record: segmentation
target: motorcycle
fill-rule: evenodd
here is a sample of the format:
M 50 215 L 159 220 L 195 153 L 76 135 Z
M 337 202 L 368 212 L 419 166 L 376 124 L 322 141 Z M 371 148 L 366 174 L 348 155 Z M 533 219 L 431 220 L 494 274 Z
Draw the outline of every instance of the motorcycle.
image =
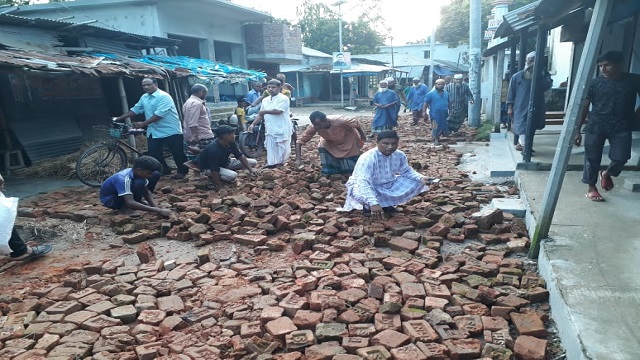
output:
M 244 155 L 249 158 L 260 158 L 265 150 L 264 141 L 265 136 L 264 123 L 262 122 L 257 126 L 253 128 L 253 131 L 248 131 L 248 127 L 252 124 L 257 117 L 260 109 L 259 105 L 247 109 L 246 121 L 247 129 L 239 135 L 239 148 Z M 297 140 L 298 123 L 297 118 L 290 114 L 292 125 L 291 143 L 294 147 Z

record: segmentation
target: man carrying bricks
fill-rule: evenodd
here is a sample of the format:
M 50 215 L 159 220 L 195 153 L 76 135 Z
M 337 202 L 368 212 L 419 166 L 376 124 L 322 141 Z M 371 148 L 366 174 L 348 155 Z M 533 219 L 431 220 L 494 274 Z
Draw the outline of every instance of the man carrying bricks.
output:
M 347 196 L 343 210 L 362 209 L 365 216 L 371 215 L 373 219 L 384 219 L 384 214 L 396 212 L 395 206 L 405 203 L 418 194 L 428 190 L 429 178 L 420 174 L 410 167 L 406 155 L 398 149 L 399 138 L 395 130 L 384 130 L 377 137 L 377 147 L 370 150 L 361 155 L 356 164 L 353 173 L 346 184 L 347 190 Z

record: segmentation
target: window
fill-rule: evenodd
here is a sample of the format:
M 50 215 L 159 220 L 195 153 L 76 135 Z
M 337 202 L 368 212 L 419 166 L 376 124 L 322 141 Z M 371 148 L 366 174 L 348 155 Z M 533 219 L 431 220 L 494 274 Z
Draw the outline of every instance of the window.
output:
M 424 57 L 425 59 L 429 59 L 430 57 L 430 50 L 425 50 L 424 53 Z

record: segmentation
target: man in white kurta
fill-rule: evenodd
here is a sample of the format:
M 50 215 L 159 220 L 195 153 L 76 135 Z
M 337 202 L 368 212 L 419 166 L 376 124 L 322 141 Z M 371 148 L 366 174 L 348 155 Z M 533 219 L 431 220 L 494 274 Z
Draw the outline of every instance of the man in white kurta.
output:
M 267 90 L 271 96 L 264 98 L 261 104 L 261 108 L 249 131 L 253 131 L 252 127 L 263 121 L 265 122 L 265 146 L 267 153 L 267 167 L 273 167 L 285 164 L 291 152 L 291 136 L 293 131 L 289 113 L 289 98 L 285 95 L 281 94 L 281 83 L 277 80 L 270 80 L 267 84 Z
M 359 157 L 351 176 L 346 184 L 347 190 L 347 197 L 343 210 L 348 211 L 355 209 L 364 209 L 365 215 L 370 211 L 373 218 L 383 218 L 383 213 L 395 212 L 394 206 L 405 203 L 420 193 L 428 190 L 429 178 L 420 174 L 410 167 L 406 155 L 398 149 L 399 138 L 396 132 L 392 130 L 384 130 L 377 137 L 377 147 L 366 152 Z

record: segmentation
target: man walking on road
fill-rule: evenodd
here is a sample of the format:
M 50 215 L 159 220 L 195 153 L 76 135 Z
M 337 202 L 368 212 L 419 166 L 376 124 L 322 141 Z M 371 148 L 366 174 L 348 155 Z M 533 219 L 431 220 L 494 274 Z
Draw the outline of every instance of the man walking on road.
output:
M 468 104 L 473 104 L 474 100 L 473 95 L 468 85 L 464 84 L 462 74 L 456 74 L 453 79 L 453 83 L 445 84 L 444 90 L 449 94 L 449 113 L 447 121 L 450 132 L 457 132 L 467 117 L 468 115 Z
M 423 116 L 422 110 L 423 112 L 424 101 L 425 97 L 429 90 L 428 90 L 427 86 L 421 83 L 419 78 L 415 77 L 413 80 L 413 86 L 410 91 L 407 97 L 407 106 L 412 110 L 413 116 L 413 120 L 412 125 L 417 125 L 419 121 Z
M 445 82 L 442 78 L 435 81 L 435 89 L 429 92 L 425 97 L 424 106 L 425 119 L 431 118 L 432 126 L 432 136 L 434 141 L 434 145 L 440 145 L 439 140 L 440 136 L 447 136 L 449 132 L 447 121 L 449 104 L 449 94 L 444 90 Z
M 120 121 L 128 117 L 132 117 L 139 114 L 144 114 L 146 120 L 142 122 L 137 122 L 132 125 L 136 128 L 140 128 L 147 127 L 148 147 L 149 155 L 159 161 L 163 168 L 163 175 L 172 173 L 165 161 L 163 154 L 163 150 L 165 146 L 170 149 L 173 159 L 177 166 L 177 174 L 172 177 L 174 179 L 181 179 L 185 177 L 188 172 L 188 168 L 184 164 L 187 160 L 184 150 L 182 126 L 177 111 L 174 101 L 169 94 L 159 89 L 158 84 L 156 79 L 148 78 L 142 79 L 142 87 L 145 92 L 137 103 L 126 113 L 113 120 Z
M 620 51 L 608 51 L 599 56 L 597 60 L 601 75 L 593 80 L 589 88 L 586 100 L 582 103 L 581 120 L 575 142 L 578 147 L 582 143 L 582 137 L 580 131 L 588 116 L 584 139 L 585 155 L 582 182 L 589 186 L 585 196 L 590 200 L 599 202 L 605 200 L 597 190 L 596 184 L 599 176 L 601 187 L 608 192 L 615 186 L 611 177 L 617 177 L 621 172 L 623 167 L 631 157 L 632 125 L 636 117 L 635 111 L 636 97 L 640 95 L 640 75 L 624 72 L 622 68 L 623 56 Z M 609 153 L 610 163 L 605 170 L 600 171 L 603 150 L 606 139 L 610 145 Z

